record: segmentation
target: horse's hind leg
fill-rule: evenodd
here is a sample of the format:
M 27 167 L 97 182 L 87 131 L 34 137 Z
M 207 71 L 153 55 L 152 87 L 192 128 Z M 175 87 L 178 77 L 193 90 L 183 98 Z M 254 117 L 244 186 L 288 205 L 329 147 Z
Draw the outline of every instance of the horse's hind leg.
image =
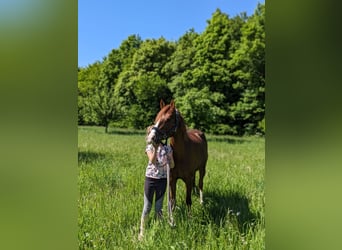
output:
M 195 182 L 196 176 L 196 171 L 195 174 L 193 178 L 193 187 L 192 185 L 193 189 L 193 194 L 198 194 L 198 189 Z
M 190 211 L 192 203 L 191 196 L 193 181 L 194 180 L 190 179 L 186 181 L 186 202 L 188 209 L 189 214 L 190 212 Z
M 200 199 L 200 204 L 203 204 L 203 179 L 205 175 L 205 166 L 201 168 L 200 167 L 199 174 L 200 174 L 199 179 L 199 183 Z

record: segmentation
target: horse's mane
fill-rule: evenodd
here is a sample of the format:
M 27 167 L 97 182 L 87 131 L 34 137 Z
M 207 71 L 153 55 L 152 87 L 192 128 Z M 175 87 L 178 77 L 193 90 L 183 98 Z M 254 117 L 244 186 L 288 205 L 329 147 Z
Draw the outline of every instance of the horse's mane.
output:
M 179 121 L 178 119 L 179 124 L 178 125 L 178 129 L 180 129 L 183 134 L 186 135 L 187 128 L 183 117 L 182 116 L 178 110 L 179 117 Z

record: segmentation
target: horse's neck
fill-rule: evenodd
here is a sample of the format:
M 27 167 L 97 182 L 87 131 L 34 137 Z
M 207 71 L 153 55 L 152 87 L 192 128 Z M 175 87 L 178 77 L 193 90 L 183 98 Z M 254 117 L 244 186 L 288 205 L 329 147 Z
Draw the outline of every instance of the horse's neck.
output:
M 170 142 L 173 147 L 173 150 L 179 155 L 183 155 L 185 151 L 186 145 L 187 140 L 188 142 L 188 136 L 186 132 L 186 129 L 178 130 L 174 136 L 175 137 L 172 137 Z

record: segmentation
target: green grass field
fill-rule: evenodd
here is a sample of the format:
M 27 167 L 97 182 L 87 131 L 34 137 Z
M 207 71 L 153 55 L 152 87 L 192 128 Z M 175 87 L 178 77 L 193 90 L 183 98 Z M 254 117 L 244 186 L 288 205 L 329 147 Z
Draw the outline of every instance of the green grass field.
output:
M 79 127 L 78 134 L 78 166 L 79 170 L 78 181 L 79 190 L 78 211 L 78 236 L 80 249 L 253 249 L 265 249 L 265 183 L 264 179 L 265 165 L 265 138 L 220 136 L 207 135 L 209 156 L 207 166 L 207 173 L 204 179 L 204 205 L 199 205 L 199 195 L 193 194 L 192 199 L 193 203 L 191 217 L 187 215 L 185 201 L 185 186 L 182 180 L 177 181 L 177 206 L 174 213 L 176 228 L 171 228 L 165 219 L 161 221 L 155 220 L 153 208 L 142 241 L 138 241 L 139 226 L 143 203 L 143 195 L 144 175 L 147 162 L 147 158 L 144 152 L 145 146 L 145 135 L 144 131 L 111 128 L 108 135 L 104 133 L 104 128 L 96 127 Z M 165 194 L 164 205 L 164 217 L 167 217 L 166 200 Z M 198 174 L 195 182 L 198 183 Z

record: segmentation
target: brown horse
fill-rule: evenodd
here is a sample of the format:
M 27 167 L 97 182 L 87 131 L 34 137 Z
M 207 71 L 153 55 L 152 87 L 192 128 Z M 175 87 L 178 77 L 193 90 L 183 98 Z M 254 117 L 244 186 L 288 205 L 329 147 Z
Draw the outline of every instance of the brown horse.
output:
M 164 139 L 171 138 L 170 144 L 173 149 L 173 152 L 175 167 L 171 169 L 170 178 L 170 197 L 172 208 L 174 210 L 176 199 L 176 183 L 179 178 L 185 182 L 186 186 L 186 203 L 189 210 L 192 204 L 191 197 L 192 187 L 195 185 L 195 174 L 198 169 L 199 173 L 200 202 L 203 203 L 203 180 L 205 173 L 206 163 L 208 158 L 207 143 L 204 133 L 198 130 L 187 130 L 184 120 L 177 109 L 175 107 L 174 101 L 167 105 L 161 99 L 160 104 L 160 110 L 156 117 L 154 126 L 148 138 L 149 141 L 159 142 Z

